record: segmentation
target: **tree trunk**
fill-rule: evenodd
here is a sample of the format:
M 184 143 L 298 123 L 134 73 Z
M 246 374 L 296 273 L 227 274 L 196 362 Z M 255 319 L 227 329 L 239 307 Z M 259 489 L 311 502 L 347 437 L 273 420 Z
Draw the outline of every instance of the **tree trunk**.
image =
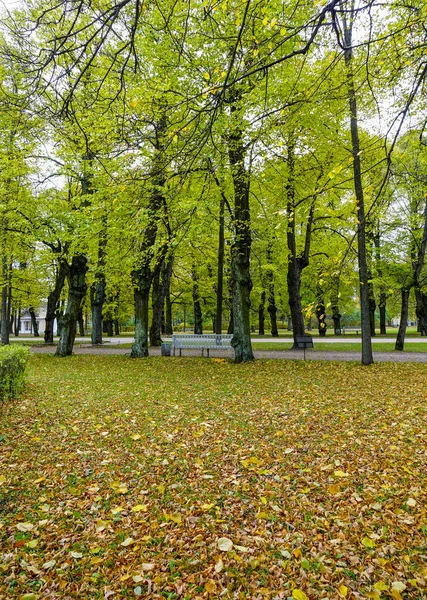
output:
M 77 329 L 77 325 L 82 303 L 85 297 L 87 289 L 86 278 L 86 273 L 88 269 L 87 260 L 86 256 L 81 255 L 73 256 L 71 264 L 69 268 L 69 290 L 66 310 L 60 320 L 61 324 L 61 332 L 60 337 L 55 355 L 60 357 L 71 356 Z
M 318 284 L 317 289 L 316 316 L 318 324 L 318 331 L 320 337 L 325 337 L 327 329 L 326 320 L 326 312 L 324 298 L 324 293 L 322 288 Z
M 419 288 L 415 288 L 416 306 L 416 313 L 418 325 L 418 329 L 422 337 L 423 336 L 427 336 L 427 294 L 422 293 Z
M 2 288 L 1 320 L 1 342 L 4 346 L 9 344 L 9 332 L 8 309 L 8 272 L 7 257 L 3 255 L 2 260 L 2 275 L 3 279 Z
M 21 307 L 19 304 L 15 317 L 15 324 L 14 331 L 15 337 L 18 337 L 20 332 L 21 322 Z
M 29 312 L 31 319 L 32 329 L 34 337 L 39 337 L 39 330 L 35 312 L 33 307 L 31 307 L 30 309 L 29 307 Z
M 152 321 L 150 329 L 150 342 L 151 346 L 160 346 L 162 342 L 161 335 L 165 301 L 170 285 L 170 281 L 172 273 L 173 259 L 165 257 L 162 261 L 160 268 L 156 270 L 156 274 L 153 280 L 152 295 Z
M 150 346 L 155 347 L 160 347 L 162 342 L 161 335 L 161 325 L 163 310 L 164 299 L 161 288 L 161 270 L 157 269 L 152 281 L 152 318 L 149 335 L 150 341 Z
M 231 250 L 231 262 L 233 301 L 233 332 L 232 345 L 234 349 L 236 363 L 254 360 L 251 342 L 250 317 L 250 294 L 252 287 L 252 282 L 250 274 L 250 262 L 251 240 L 249 194 L 249 174 L 246 169 L 245 162 L 245 149 L 241 122 L 237 114 L 241 97 L 236 93 L 231 106 L 232 121 L 230 125 L 231 131 L 228 138 L 228 151 L 234 190 L 234 213 L 233 217 L 234 239 Z
M 44 342 L 47 344 L 52 344 L 54 339 L 54 322 L 57 315 L 57 311 L 58 305 L 68 272 L 68 266 L 65 260 L 59 259 L 58 263 L 58 267 L 55 274 L 55 284 L 54 289 L 50 292 L 48 296 L 45 323 Z
M 297 253 L 295 213 L 295 140 L 292 132 L 289 138 L 288 145 L 288 172 L 287 195 L 287 212 L 288 222 L 287 229 L 288 261 L 287 284 L 288 290 L 289 306 L 291 314 L 294 343 L 293 349 L 296 349 L 296 336 L 304 335 L 305 329 L 304 318 L 302 312 L 300 287 L 301 289 L 301 278 L 302 270 L 309 265 L 309 256 L 311 240 L 311 235 L 314 216 L 314 201 L 312 202 L 307 222 L 305 240 L 303 254 L 299 257 Z
M 106 249 L 106 235 L 107 221 L 105 216 L 102 222 L 102 228 L 99 235 L 98 244 L 98 252 L 97 271 L 95 275 L 95 279 L 90 290 L 90 297 L 92 322 L 91 341 L 92 344 L 102 344 L 102 332 L 103 307 L 106 296 L 105 259 Z
M 225 199 L 223 194 L 221 194 L 219 221 L 218 248 L 218 267 L 217 278 L 216 301 L 215 330 L 214 330 L 216 334 L 222 334 L 223 305 L 223 289 L 224 267 L 225 241 L 225 218 L 224 214 L 225 206 Z
M 331 304 L 332 316 L 334 327 L 334 335 L 341 335 L 342 331 L 341 330 L 341 315 L 339 311 L 339 277 L 335 275 L 333 278 L 332 286 L 331 299 Z
M 368 283 L 369 291 L 369 309 L 370 329 L 370 333 L 371 337 L 376 337 L 375 323 L 376 303 L 373 285 L 370 280 L 372 276 L 370 272 L 368 272 L 368 277 L 369 285 Z
M 270 317 L 271 329 L 271 333 L 272 337 L 278 337 L 277 316 L 277 308 L 275 300 L 275 294 L 274 273 L 271 267 L 272 259 L 272 246 L 270 242 L 267 249 L 267 262 L 269 267 L 266 275 L 268 284 L 268 312 Z
M 119 323 L 118 319 L 114 319 L 114 334 L 117 336 L 121 335 L 120 334 L 120 330 Z
M 163 154 L 165 146 L 167 127 L 166 115 L 163 115 L 155 125 L 155 154 L 153 159 L 152 178 L 152 187 L 148 209 L 148 220 L 139 249 L 138 267 L 133 270 L 132 277 L 134 288 L 135 316 L 135 340 L 131 352 L 131 358 L 148 357 L 148 345 L 149 323 L 148 324 L 150 290 L 153 276 L 152 263 L 157 235 L 161 209 L 167 205 L 164 195 L 164 187 L 166 182 L 165 167 Z
M 382 335 L 386 335 L 386 310 L 387 294 L 384 292 L 380 292 L 379 302 L 380 322 L 380 334 Z
M 172 305 L 170 293 L 170 283 L 169 285 L 166 292 L 165 305 L 165 332 L 168 336 L 173 334 L 172 311 Z
M 198 278 L 195 265 L 193 263 L 192 272 L 192 277 L 193 281 L 192 294 L 194 314 L 194 334 L 203 334 L 203 324 L 202 311 L 200 302 L 200 298 L 198 284 Z
M 343 12 L 344 37 L 346 49 L 344 54 L 347 73 L 347 85 L 350 115 L 350 122 L 353 162 L 353 177 L 356 200 L 357 212 L 358 267 L 359 273 L 361 318 L 362 342 L 362 365 L 368 365 L 373 363 L 370 317 L 370 310 L 367 255 L 366 246 L 366 226 L 365 209 L 360 154 L 361 154 L 359 138 L 357 110 L 357 102 L 352 65 L 352 28 L 355 15 L 352 11 L 348 18 Z
M 399 351 L 403 351 L 404 349 L 405 336 L 406 332 L 408 318 L 409 308 L 409 297 L 410 289 L 401 289 L 401 312 L 400 323 L 396 341 L 395 346 L 395 350 Z
M 265 335 L 265 305 L 266 293 L 264 289 L 262 293 L 261 292 L 261 297 L 259 306 L 258 311 L 258 316 L 259 326 L 258 325 L 259 332 L 258 330 L 259 335 Z
M 83 310 L 81 307 L 78 316 L 78 324 L 79 336 L 82 337 L 85 335 L 84 323 Z

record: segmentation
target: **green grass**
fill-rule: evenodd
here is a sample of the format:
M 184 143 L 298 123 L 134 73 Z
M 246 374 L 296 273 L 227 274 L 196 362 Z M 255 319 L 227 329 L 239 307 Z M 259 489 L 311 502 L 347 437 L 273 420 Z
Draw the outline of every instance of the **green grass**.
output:
M 310 352 L 328 351 L 331 352 L 350 352 L 361 353 L 361 343 L 347 343 L 343 342 L 331 343 L 323 343 L 314 339 L 314 349 L 310 349 Z M 291 342 L 282 343 L 278 342 L 258 342 L 254 341 L 252 344 L 253 350 L 262 350 L 271 351 L 290 350 L 292 346 Z M 426 339 L 426 343 L 405 343 L 404 352 L 427 352 L 427 337 Z M 373 342 L 373 352 L 394 352 L 395 342 L 391 342 L 377 343 Z
M 131 359 L 120 356 L 75 356 L 64 360 L 39 354 L 30 358 L 27 390 L 18 401 L 0 406 L 0 597 L 10 599 L 25 597 L 103 599 L 108 591 L 118 598 L 234 599 L 291 597 L 295 589 L 302 590 L 310 600 L 338 598 L 341 585 L 363 597 L 379 582 L 390 590 L 396 580 L 407 586 L 402 598 L 423 598 L 426 573 L 425 565 L 427 481 L 423 440 L 427 439 L 426 364 L 375 364 L 368 368 L 354 363 L 267 361 L 236 365 L 225 359 Z M 234 543 L 228 552 L 220 550 L 218 540 L 224 536 Z

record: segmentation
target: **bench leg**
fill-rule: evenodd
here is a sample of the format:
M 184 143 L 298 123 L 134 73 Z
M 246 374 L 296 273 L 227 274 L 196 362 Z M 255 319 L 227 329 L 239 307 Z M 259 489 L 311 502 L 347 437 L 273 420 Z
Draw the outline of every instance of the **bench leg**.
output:
M 180 348 L 180 352 L 179 355 L 181 358 L 182 354 L 182 348 Z
M 209 348 L 207 348 L 207 356 L 209 359 Z

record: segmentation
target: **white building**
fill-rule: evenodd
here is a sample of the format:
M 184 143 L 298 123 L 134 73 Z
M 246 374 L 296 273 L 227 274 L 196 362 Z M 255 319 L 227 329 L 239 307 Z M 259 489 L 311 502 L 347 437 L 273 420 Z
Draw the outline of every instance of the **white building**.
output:
M 30 314 L 28 309 L 25 309 L 21 314 L 19 334 L 30 335 L 34 333 Z M 41 307 L 40 309 L 36 311 L 36 320 L 38 327 L 39 334 L 43 335 L 45 331 L 45 321 L 46 311 L 45 307 Z M 54 336 L 57 332 L 57 324 L 55 318 L 54 325 Z

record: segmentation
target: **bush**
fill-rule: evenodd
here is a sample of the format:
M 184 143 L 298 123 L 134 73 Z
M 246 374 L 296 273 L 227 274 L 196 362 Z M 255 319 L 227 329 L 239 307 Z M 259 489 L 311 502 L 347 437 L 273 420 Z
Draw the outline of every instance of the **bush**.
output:
M 23 388 L 24 380 L 24 376 L 29 350 L 22 346 L 2 346 L 0 349 L 0 402 L 17 396 Z

